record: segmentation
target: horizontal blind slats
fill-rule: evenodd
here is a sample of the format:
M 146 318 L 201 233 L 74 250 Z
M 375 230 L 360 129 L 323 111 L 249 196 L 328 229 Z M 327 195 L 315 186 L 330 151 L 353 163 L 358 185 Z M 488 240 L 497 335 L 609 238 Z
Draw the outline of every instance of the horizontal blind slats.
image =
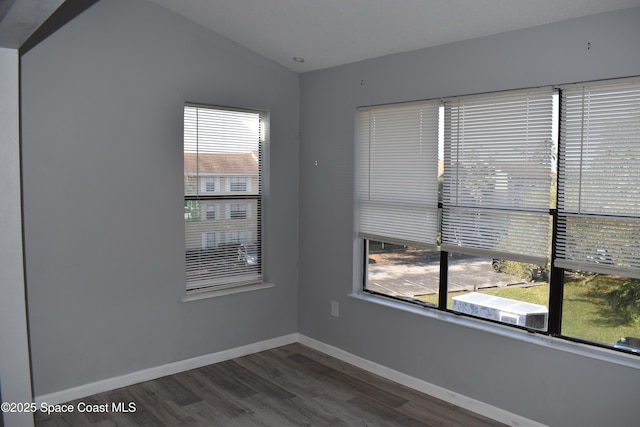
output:
M 556 249 L 558 266 L 589 271 L 623 274 L 640 279 L 640 246 L 636 240 L 640 232 L 640 198 L 640 82 L 629 82 L 571 86 L 562 91 L 562 115 L 561 148 L 559 159 L 558 201 L 559 225 Z
M 437 174 L 439 102 L 426 102 L 389 106 L 373 107 L 358 111 L 358 149 L 359 181 L 358 189 L 359 219 L 358 231 L 360 236 L 374 236 L 379 240 L 417 246 L 435 245 L 438 228 L 437 205 L 438 193 Z
M 455 98 L 445 103 L 443 208 L 442 219 L 442 247 L 460 252 L 507 255 L 513 259 L 546 260 L 549 252 L 550 220 L 549 212 L 552 169 L 552 133 L 553 91 L 549 88 L 528 92 Z
M 262 282 L 262 261 L 260 227 L 262 217 L 260 152 L 263 135 L 262 114 L 258 112 L 231 110 L 200 106 L 186 105 L 184 109 L 184 128 L 185 196 L 191 196 L 185 203 L 185 258 L 187 290 Z M 225 197 L 233 194 L 233 199 Z

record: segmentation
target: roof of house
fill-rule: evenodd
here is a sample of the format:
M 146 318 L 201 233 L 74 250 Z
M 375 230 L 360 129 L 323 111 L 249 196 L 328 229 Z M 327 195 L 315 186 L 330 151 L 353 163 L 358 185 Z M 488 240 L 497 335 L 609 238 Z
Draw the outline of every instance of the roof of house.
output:
M 250 153 L 184 153 L 184 172 L 186 175 L 205 174 L 222 174 L 226 175 L 237 174 L 242 174 L 257 175 L 259 170 L 258 156 L 255 151 Z

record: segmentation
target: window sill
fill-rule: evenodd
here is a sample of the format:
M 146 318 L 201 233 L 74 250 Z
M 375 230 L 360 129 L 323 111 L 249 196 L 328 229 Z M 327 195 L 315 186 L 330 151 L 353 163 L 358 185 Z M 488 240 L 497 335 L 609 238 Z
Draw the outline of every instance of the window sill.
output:
M 362 301 L 396 309 L 437 320 L 467 327 L 517 340 L 522 342 L 531 343 L 556 350 L 564 351 L 585 357 L 629 367 L 640 368 L 640 358 L 634 355 L 581 343 L 543 334 L 534 333 L 504 325 L 487 322 L 477 319 L 412 304 L 363 293 L 351 293 L 350 297 Z
M 199 300 L 246 292 L 270 288 L 275 286 L 274 284 L 261 282 L 263 283 L 257 283 L 245 285 L 239 285 L 220 288 L 206 289 L 187 291 L 187 294 L 182 298 L 182 302 L 186 302 Z

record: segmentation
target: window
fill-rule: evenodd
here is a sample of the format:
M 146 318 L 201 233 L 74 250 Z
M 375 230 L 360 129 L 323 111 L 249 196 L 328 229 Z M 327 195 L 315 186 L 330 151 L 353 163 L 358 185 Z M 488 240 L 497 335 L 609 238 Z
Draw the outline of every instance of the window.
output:
M 363 288 L 365 292 L 567 338 L 631 351 L 628 345 L 640 335 L 640 107 L 640 78 L 488 94 L 358 109 L 357 232 L 365 244 Z
M 546 265 L 550 251 L 550 205 L 552 142 L 552 122 L 551 118 L 553 91 L 549 88 L 542 90 L 458 98 L 445 102 L 444 161 L 442 236 L 442 250 L 483 256 L 491 258 L 508 257 L 528 262 Z
M 418 103 L 367 108 L 359 110 L 359 139 L 358 234 L 368 242 L 368 289 L 399 297 L 412 299 L 421 292 L 418 287 L 407 289 L 406 266 L 433 258 L 438 232 L 438 122 L 439 102 Z M 429 283 L 437 283 L 439 256 L 436 255 Z
M 559 155 L 557 255 L 556 266 L 564 268 L 563 285 L 563 310 L 561 331 L 563 335 L 608 345 L 619 345 L 622 338 L 640 336 L 640 79 L 567 86 L 562 88 L 562 122 Z M 590 310 L 579 314 L 573 308 L 587 297 L 590 302 Z M 618 333 L 613 337 L 602 332 L 601 324 L 605 320 Z M 640 346 L 634 349 L 640 353 Z
M 217 247 L 217 233 L 215 232 L 204 232 L 206 233 L 202 233 L 202 248 L 206 250 L 207 249 L 212 249 Z
M 226 233 L 226 244 L 234 244 L 238 245 L 248 243 L 250 240 L 250 236 L 247 231 L 232 231 Z
M 230 109 L 189 104 L 184 106 L 184 167 L 186 288 L 188 292 L 197 292 L 221 287 L 238 286 L 263 282 L 261 262 L 238 262 L 239 245 L 249 245 L 261 253 L 261 184 L 264 113 L 259 111 Z
M 508 288 L 512 284 L 531 281 L 536 270 L 546 268 L 550 257 L 551 218 L 550 211 L 553 141 L 553 124 L 552 117 L 554 92 L 552 88 L 455 98 L 444 102 L 445 116 L 443 146 L 444 167 L 441 228 L 442 238 L 441 249 L 449 253 L 448 273 L 450 302 L 446 303 L 449 309 L 490 319 L 525 326 L 531 326 L 526 317 L 539 313 L 546 315 L 548 308 L 548 288 L 538 288 L 540 299 L 534 304 L 517 295 L 507 298 L 498 296 L 486 297 L 494 287 Z M 469 271 L 477 270 L 478 277 L 490 277 L 479 284 L 476 278 L 469 278 Z M 546 320 L 535 325 L 546 329 Z
M 201 179 L 202 187 L 201 191 L 204 193 L 209 193 L 219 191 L 219 178 L 213 177 L 202 177 Z
M 250 207 L 250 205 L 242 203 L 233 203 L 228 205 L 228 219 L 233 220 L 245 220 L 249 218 L 248 212 Z
M 234 192 L 244 192 L 251 191 L 250 184 L 250 180 L 247 179 L 247 177 L 230 177 L 228 180 L 228 187 L 227 191 Z
M 204 205 L 205 209 L 204 214 L 203 216 L 205 220 L 209 221 L 213 221 L 217 219 L 218 217 L 218 205 L 209 203 Z

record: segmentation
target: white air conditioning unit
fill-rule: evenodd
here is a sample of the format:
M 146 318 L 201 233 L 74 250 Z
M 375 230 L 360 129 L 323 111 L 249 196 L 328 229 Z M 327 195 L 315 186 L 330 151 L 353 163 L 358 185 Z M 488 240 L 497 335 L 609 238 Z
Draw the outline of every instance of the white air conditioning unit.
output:
M 471 292 L 460 296 L 453 297 L 453 310 L 458 312 L 463 313 L 516 325 L 542 330 L 547 330 L 548 311 L 545 306 L 475 292 Z

